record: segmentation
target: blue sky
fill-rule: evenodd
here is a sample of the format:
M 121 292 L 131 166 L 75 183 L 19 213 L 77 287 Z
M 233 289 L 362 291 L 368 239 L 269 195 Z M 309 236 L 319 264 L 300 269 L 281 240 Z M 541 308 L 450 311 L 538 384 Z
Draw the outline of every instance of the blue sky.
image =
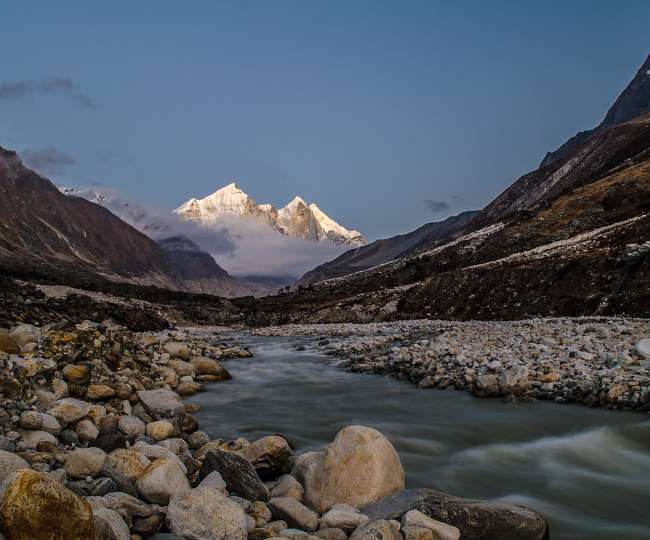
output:
M 459 211 L 482 206 L 576 131 L 595 126 L 650 51 L 650 6 L 647 1 L 605 2 L 470 2 L 329 0 L 325 1 L 174 1 L 105 2 L 4 0 L 2 10 L 0 93 L 0 145 L 50 159 L 50 177 L 60 184 L 85 186 L 98 183 L 116 188 L 145 205 L 172 209 L 192 196 L 204 196 L 233 179 L 257 201 L 283 205 L 296 194 L 317 203 L 334 218 L 375 238 L 404 232 Z

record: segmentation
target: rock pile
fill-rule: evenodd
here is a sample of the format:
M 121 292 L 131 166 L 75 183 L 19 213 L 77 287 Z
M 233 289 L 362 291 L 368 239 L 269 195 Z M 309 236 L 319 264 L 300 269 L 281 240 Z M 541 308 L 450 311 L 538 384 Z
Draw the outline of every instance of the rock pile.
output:
M 382 434 L 371 428 L 353 425 L 342 429 L 324 450 L 296 456 L 283 436 L 271 435 L 254 441 L 210 439 L 191 415 L 197 408 L 183 403 L 180 397 L 202 390 L 203 384 L 222 381 L 230 377 L 220 360 L 251 355 L 246 349 L 222 343 L 207 332 L 193 330 L 157 333 L 134 333 L 113 325 L 87 322 L 70 328 L 41 328 L 21 326 L 0 333 L 1 400 L 0 405 L 0 533 L 8 540 L 46 539 L 99 540 L 244 540 L 249 539 L 320 540 L 420 540 L 503 537 L 540 540 L 547 535 L 547 524 L 539 514 L 522 507 L 485 501 L 466 501 L 436 492 L 404 492 L 404 471 L 394 448 Z M 477 533 L 476 520 L 484 520 Z
M 296 325 L 255 330 L 258 335 L 293 335 L 338 336 L 337 342 L 320 341 L 319 345 L 332 353 L 346 358 L 338 365 L 355 372 L 385 374 L 413 382 L 422 388 L 452 388 L 469 391 L 480 397 L 504 397 L 521 400 L 543 399 L 563 403 L 577 403 L 614 409 L 650 410 L 650 321 L 646 319 L 546 319 L 519 321 L 401 321 L 394 323 L 319 325 Z

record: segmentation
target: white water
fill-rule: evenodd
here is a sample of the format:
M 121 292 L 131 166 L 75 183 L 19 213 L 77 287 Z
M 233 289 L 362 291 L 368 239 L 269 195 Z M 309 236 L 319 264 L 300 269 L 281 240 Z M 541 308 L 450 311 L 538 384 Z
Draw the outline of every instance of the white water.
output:
M 326 445 L 341 427 L 352 424 L 370 425 L 385 434 L 397 448 L 407 474 L 407 487 L 429 487 L 466 497 L 499 498 L 531 507 L 543 513 L 550 522 L 552 539 L 633 540 L 650 539 L 650 417 L 646 414 L 608 411 L 549 403 L 512 404 L 476 398 L 464 392 L 428 389 L 422 391 L 409 384 L 376 375 L 353 374 L 335 368 L 336 360 L 318 353 L 307 338 L 257 338 L 243 337 L 256 353 L 254 358 L 226 362 L 234 380 L 209 386 L 209 390 L 190 400 L 203 406 L 197 416 L 202 428 L 213 437 L 233 438 L 241 435 L 251 439 L 273 433 L 284 434 L 300 452 Z M 296 344 L 306 344 L 307 352 L 294 351 Z

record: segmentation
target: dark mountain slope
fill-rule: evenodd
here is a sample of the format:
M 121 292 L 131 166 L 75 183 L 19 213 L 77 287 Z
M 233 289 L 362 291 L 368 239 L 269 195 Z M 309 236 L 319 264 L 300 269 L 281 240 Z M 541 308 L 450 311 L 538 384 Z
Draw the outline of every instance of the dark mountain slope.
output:
M 250 290 L 222 270 L 209 254 L 200 252 L 196 246 L 180 245 L 180 241 L 168 242 L 164 249 L 151 239 L 123 221 L 104 207 L 80 197 L 63 195 L 55 185 L 23 165 L 15 152 L 0 148 L 0 256 L 10 267 L 12 263 L 29 261 L 40 266 L 49 266 L 63 272 L 80 274 L 87 273 L 130 282 L 188 291 L 232 296 L 249 294 Z
M 31 258 L 55 262 L 73 263 L 90 271 L 107 273 L 126 278 L 142 279 L 170 286 L 174 285 L 174 272 L 163 250 L 153 241 L 118 218 L 106 209 L 81 198 L 65 196 L 49 181 L 23 166 L 15 152 L 0 148 L 0 186 L 3 194 L 0 200 L 0 225 L 2 232 L 0 239 L 0 255 L 7 257 Z
M 184 236 L 175 236 L 158 241 L 159 245 L 166 251 L 167 258 L 178 275 L 182 280 L 184 290 L 197 293 L 216 294 L 227 297 L 246 296 L 252 294 L 253 289 L 232 276 L 219 266 L 210 254 L 202 251 L 193 241 Z
M 277 299 L 260 301 L 249 318 L 258 325 L 270 322 L 336 322 L 428 317 L 470 319 L 573 315 L 627 315 L 650 316 L 650 117 L 641 98 L 647 90 L 647 62 L 610 111 L 621 109 L 624 113 L 609 113 L 599 128 L 579 134 L 545 158 L 538 169 L 522 177 L 454 234 L 429 245 L 429 251 L 416 250 L 412 255 L 361 271 L 317 283 Z M 637 116 L 618 124 L 610 118 L 622 119 L 637 112 Z
M 517 212 L 530 209 L 536 205 L 552 199 L 586 183 L 599 180 L 613 168 L 620 166 L 628 159 L 633 158 L 646 149 L 648 138 L 648 124 L 646 116 L 650 111 L 650 54 L 635 76 L 608 111 L 600 125 L 592 130 L 579 133 L 553 152 L 547 154 L 537 169 L 523 176 L 516 181 L 478 214 L 469 225 L 474 228 L 510 218 Z
M 448 218 L 441 222 L 428 223 L 414 231 L 386 239 L 377 240 L 367 245 L 347 251 L 335 259 L 319 266 L 304 275 L 297 285 L 307 285 L 328 279 L 342 276 L 370 268 L 431 247 L 440 241 L 452 237 L 453 233 L 462 229 L 477 212 L 468 211 Z
M 606 115 L 602 122 L 597 129 L 605 128 L 628 121 L 634 118 L 650 112 L 650 54 L 633 79 L 617 99 Z

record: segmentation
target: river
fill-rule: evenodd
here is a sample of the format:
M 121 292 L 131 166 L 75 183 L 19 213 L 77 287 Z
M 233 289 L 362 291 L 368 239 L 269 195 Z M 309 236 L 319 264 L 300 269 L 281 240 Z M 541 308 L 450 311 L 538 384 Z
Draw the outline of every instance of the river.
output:
M 284 435 L 300 453 L 328 444 L 342 426 L 358 424 L 374 427 L 388 437 L 398 451 L 407 475 L 407 488 L 428 487 L 465 497 L 496 498 L 531 507 L 545 515 L 550 524 L 552 539 L 637 540 L 650 539 L 650 418 L 647 414 L 593 409 L 576 405 L 563 405 L 545 402 L 514 404 L 495 399 L 480 399 L 459 390 L 418 389 L 411 384 L 376 375 L 354 374 L 336 368 L 337 359 L 321 354 L 312 338 L 258 338 L 243 334 L 237 339 L 253 350 L 255 357 L 224 362 L 234 380 L 208 386 L 208 390 L 188 400 L 202 406 L 196 415 L 202 427 L 211 437 L 228 439 L 243 436 L 250 440 L 275 433 Z M 306 351 L 296 351 L 296 345 L 305 345 Z

